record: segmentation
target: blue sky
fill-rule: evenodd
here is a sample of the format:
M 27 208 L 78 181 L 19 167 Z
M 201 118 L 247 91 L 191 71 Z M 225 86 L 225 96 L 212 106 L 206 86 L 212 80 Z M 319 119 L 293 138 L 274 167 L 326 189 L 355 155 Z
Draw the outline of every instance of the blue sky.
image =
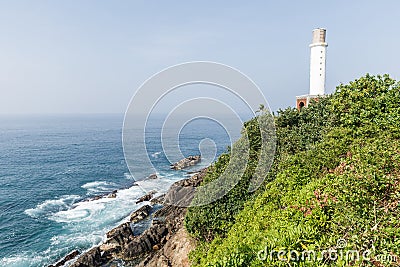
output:
M 263 91 L 273 110 L 294 105 L 295 96 L 307 93 L 309 85 L 309 47 L 312 28 L 323 27 L 327 29 L 327 92 L 332 92 L 339 83 L 346 83 L 367 73 L 376 74 L 389 73 L 392 77 L 400 79 L 400 28 L 400 1 L 191 1 L 0 1 L 0 113 L 123 113 L 136 89 L 153 74 L 171 65 L 194 60 L 216 61 L 239 69 L 255 81 Z

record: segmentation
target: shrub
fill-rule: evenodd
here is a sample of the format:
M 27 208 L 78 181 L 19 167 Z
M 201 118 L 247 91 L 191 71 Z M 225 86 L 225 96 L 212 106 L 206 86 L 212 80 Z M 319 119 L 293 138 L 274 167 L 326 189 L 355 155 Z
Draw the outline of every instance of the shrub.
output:
M 381 256 L 400 262 L 400 216 L 399 212 L 400 200 L 400 108 L 400 100 L 399 83 L 386 76 L 375 76 L 367 75 L 346 85 L 339 85 L 335 93 L 320 100 L 299 112 L 292 109 L 280 110 L 275 119 L 278 146 L 274 164 L 263 186 L 252 196 L 248 195 L 238 202 L 232 200 L 245 186 L 226 198 L 219 201 L 207 208 L 191 209 L 188 214 L 186 227 L 190 228 L 196 220 L 209 231 L 207 235 L 212 238 L 200 238 L 199 247 L 190 255 L 194 266 L 361 266 L 368 265 L 381 266 L 392 264 L 382 260 Z M 272 251 L 315 251 L 321 256 L 323 251 L 332 249 L 345 252 L 352 250 L 364 251 L 370 250 L 369 260 L 352 260 L 345 257 L 334 259 L 324 256 L 317 260 L 291 259 L 287 253 L 282 260 L 268 256 L 263 260 L 259 256 Z M 216 161 L 211 173 L 223 168 L 227 161 Z M 199 237 L 204 233 L 199 223 L 197 230 L 190 232 Z M 338 247 L 338 240 L 346 241 L 345 247 Z M 235 211 L 227 216 L 223 215 L 230 209 Z M 258 139 L 250 138 L 250 143 Z M 247 175 L 252 174 L 249 168 Z M 196 218 L 202 214 L 201 220 Z

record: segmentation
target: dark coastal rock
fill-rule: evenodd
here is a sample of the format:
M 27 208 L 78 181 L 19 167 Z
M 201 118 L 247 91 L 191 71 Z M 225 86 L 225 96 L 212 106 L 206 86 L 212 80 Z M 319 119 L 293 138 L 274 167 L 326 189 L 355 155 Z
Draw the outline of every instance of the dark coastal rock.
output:
M 129 242 L 133 237 L 133 234 L 129 221 L 118 226 L 110 231 L 106 234 L 107 239 L 106 243 L 114 243 L 120 245 L 122 245 Z
M 150 200 L 150 203 L 153 205 L 158 204 L 162 204 L 164 202 L 165 198 L 165 195 L 167 194 L 162 194 L 162 195 L 155 197 Z
M 157 179 L 158 177 L 156 173 L 152 174 L 147 178 L 150 179 Z
M 107 198 L 116 198 L 116 194 L 114 193 L 112 193 L 108 195 Z
M 165 205 L 153 214 L 153 221 L 149 229 L 143 232 L 140 236 L 136 236 L 132 241 L 125 245 L 118 258 L 129 261 L 144 257 L 146 255 L 162 248 L 165 243 L 172 237 L 177 230 L 183 227 L 184 216 L 186 212 L 186 208 L 173 205 Z M 167 195 L 173 195 L 176 197 L 181 196 L 185 198 L 186 197 L 179 193 L 182 193 L 185 187 L 191 188 L 199 185 L 202 180 L 200 173 L 191 177 L 191 178 L 176 182 L 168 191 Z M 179 188 L 179 192 L 175 191 Z
M 92 201 L 99 200 L 103 198 L 116 198 L 118 190 L 115 190 L 111 192 L 112 193 L 106 194 L 98 195 L 91 198 L 89 198 L 83 201 Z
M 150 253 L 154 253 L 162 248 L 175 234 L 178 230 L 183 228 L 185 213 L 186 215 L 186 208 L 173 205 L 164 204 L 164 206 L 153 214 L 153 222 L 150 228 L 143 233 L 139 238 L 135 239 L 126 247 L 126 251 L 122 256 L 124 260 L 131 260 L 142 257 Z M 203 169 L 200 173 L 193 176 L 191 178 L 179 181 L 173 184 L 166 195 L 166 199 L 174 195 L 174 200 L 181 201 L 178 197 L 182 197 L 186 202 L 188 199 L 182 192 L 190 191 L 201 183 L 203 175 L 206 173 Z M 145 258 L 149 261 L 149 255 Z M 194 196 L 192 194 L 189 198 Z
M 123 247 L 134 239 L 134 236 L 129 222 L 120 225 L 110 231 L 106 234 L 107 240 L 103 244 L 98 247 L 102 253 L 102 258 L 103 262 L 107 262 L 117 257 L 119 253 L 123 250 Z
M 107 240 L 101 245 L 90 250 L 82 255 L 71 266 L 76 267 L 99 266 L 120 260 L 135 264 L 141 262 L 138 266 L 171 266 L 171 264 L 183 266 L 179 256 L 172 259 L 175 252 L 174 249 L 178 246 L 184 252 L 190 247 L 186 242 L 187 238 L 182 233 L 184 229 L 184 218 L 187 210 L 186 208 L 168 204 L 166 201 L 161 209 L 157 210 L 153 215 L 153 219 L 149 228 L 135 237 L 131 227 L 132 223 L 136 223 L 144 219 L 150 215 L 153 206 L 146 205 L 131 214 L 130 221 L 122 224 L 108 232 L 106 236 Z M 198 173 L 189 178 L 174 183 L 168 191 L 166 195 L 155 198 L 152 202 L 156 203 L 165 197 L 169 202 L 176 201 L 179 203 L 190 203 L 195 187 L 199 186 L 207 170 L 203 169 Z M 152 192 L 140 198 L 141 202 L 150 200 L 155 193 L 156 192 Z M 178 243 L 184 239 L 183 243 Z
M 132 260 L 136 259 L 146 253 L 152 251 L 154 246 L 158 245 L 164 241 L 168 233 L 168 230 L 165 223 L 158 223 L 154 224 L 141 235 L 126 245 L 120 256 L 124 260 Z
M 194 249 L 196 244 L 195 240 L 190 237 L 185 228 L 182 227 L 168 239 L 164 246 L 153 252 L 143 259 L 139 264 L 134 266 L 141 267 L 168 267 L 173 266 L 186 267 L 191 265 L 188 255 Z
M 157 211 L 153 214 L 154 218 L 158 219 L 159 221 L 160 219 L 163 221 L 167 220 L 169 218 L 171 222 L 173 219 L 173 217 L 179 216 L 179 215 L 182 210 L 182 208 L 176 206 L 170 205 L 165 205 L 165 206 Z
M 64 258 L 55 264 L 54 265 L 50 265 L 47 267 L 61 267 L 65 265 L 65 263 L 66 263 L 71 260 L 78 256 L 81 253 L 77 250 L 74 250 L 74 251 L 65 256 Z
M 142 220 L 147 217 L 148 217 L 152 208 L 150 205 L 146 205 L 133 212 L 130 216 L 130 221 L 131 223 L 135 223 Z
M 193 198 L 197 188 L 200 184 L 207 169 L 202 169 L 196 174 L 187 179 L 182 180 L 175 183 L 171 186 L 166 195 L 164 203 L 166 204 L 179 206 L 184 207 L 189 206 Z
M 104 197 L 102 196 L 96 196 L 91 199 L 93 201 L 94 200 L 98 200 Z
M 111 198 L 116 198 L 116 195 L 118 191 L 116 190 L 115 190 L 106 197 Z
M 178 170 L 179 170 L 195 165 L 201 161 L 201 156 L 199 155 L 195 155 L 197 156 L 190 156 L 179 161 L 171 165 L 171 169 Z
M 95 247 L 86 252 L 80 257 L 78 258 L 76 262 L 75 262 L 69 267 L 87 267 L 100 266 L 105 263 L 103 258 L 102 257 L 101 252 L 99 247 Z
M 195 246 L 193 239 L 192 242 L 184 228 L 184 219 L 187 209 L 185 208 L 167 204 L 167 198 L 170 203 L 172 198 L 174 202 L 190 204 L 190 201 L 193 196 L 185 196 L 182 192 L 192 192 L 194 188 L 200 185 L 206 172 L 206 169 L 202 169 L 198 173 L 187 179 L 182 180 L 175 183 L 171 186 L 166 195 L 166 201 L 164 202 L 164 206 L 153 214 L 153 223 L 152 227 L 157 228 L 161 225 L 165 226 L 167 230 L 167 234 L 163 237 L 161 239 L 159 244 L 153 245 L 153 250 L 147 249 L 148 252 L 138 257 L 142 259 L 138 266 L 140 267 L 177 266 L 190 266 L 188 254 Z M 183 197 L 183 199 L 179 199 L 179 197 Z
M 138 201 L 136 201 L 136 204 L 146 201 L 147 201 L 151 200 L 153 196 L 156 192 L 154 191 L 151 192 L 138 199 Z

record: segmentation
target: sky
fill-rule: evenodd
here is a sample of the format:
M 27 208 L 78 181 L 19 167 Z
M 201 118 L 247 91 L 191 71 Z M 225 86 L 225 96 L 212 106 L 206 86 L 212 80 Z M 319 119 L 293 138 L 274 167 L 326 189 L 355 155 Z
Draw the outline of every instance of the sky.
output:
M 152 75 L 172 65 L 190 61 L 214 61 L 234 67 L 248 76 L 260 87 L 273 110 L 295 105 L 295 96 L 309 93 L 309 64 L 311 33 L 314 28 L 326 28 L 328 45 L 326 91 L 331 94 L 339 83 L 347 83 L 366 74 L 389 74 L 396 79 L 400 79 L 400 15 L 400 1 L 196 1 L 41 1 L 0 0 L 0 114 L 85 113 L 124 113 L 137 88 Z

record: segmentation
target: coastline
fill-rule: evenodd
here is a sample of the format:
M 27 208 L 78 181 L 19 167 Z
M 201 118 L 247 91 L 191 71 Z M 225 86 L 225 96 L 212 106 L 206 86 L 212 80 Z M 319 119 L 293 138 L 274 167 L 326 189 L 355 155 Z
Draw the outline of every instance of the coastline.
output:
M 72 251 L 56 263 L 47 266 L 52 267 L 69 266 L 73 267 L 96 266 L 137 266 L 188 266 L 189 262 L 186 255 L 194 248 L 194 241 L 188 235 L 183 226 L 183 222 L 186 212 L 186 208 L 172 205 L 169 203 L 178 203 L 179 206 L 185 206 L 189 205 L 193 197 L 196 188 L 201 182 L 208 168 L 203 168 L 196 172 L 190 172 L 191 177 L 174 182 L 165 194 L 160 195 L 155 192 L 150 192 L 137 199 L 137 203 L 144 202 L 143 206 L 133 211 L 129 216 L 129 220 L 115 227 L 107 232 L 105 241 L 81 253 L 76 250 Z M 113 197 L 117 192 L 113 191 L 112 193 L 101 196 L 99 197 Z

